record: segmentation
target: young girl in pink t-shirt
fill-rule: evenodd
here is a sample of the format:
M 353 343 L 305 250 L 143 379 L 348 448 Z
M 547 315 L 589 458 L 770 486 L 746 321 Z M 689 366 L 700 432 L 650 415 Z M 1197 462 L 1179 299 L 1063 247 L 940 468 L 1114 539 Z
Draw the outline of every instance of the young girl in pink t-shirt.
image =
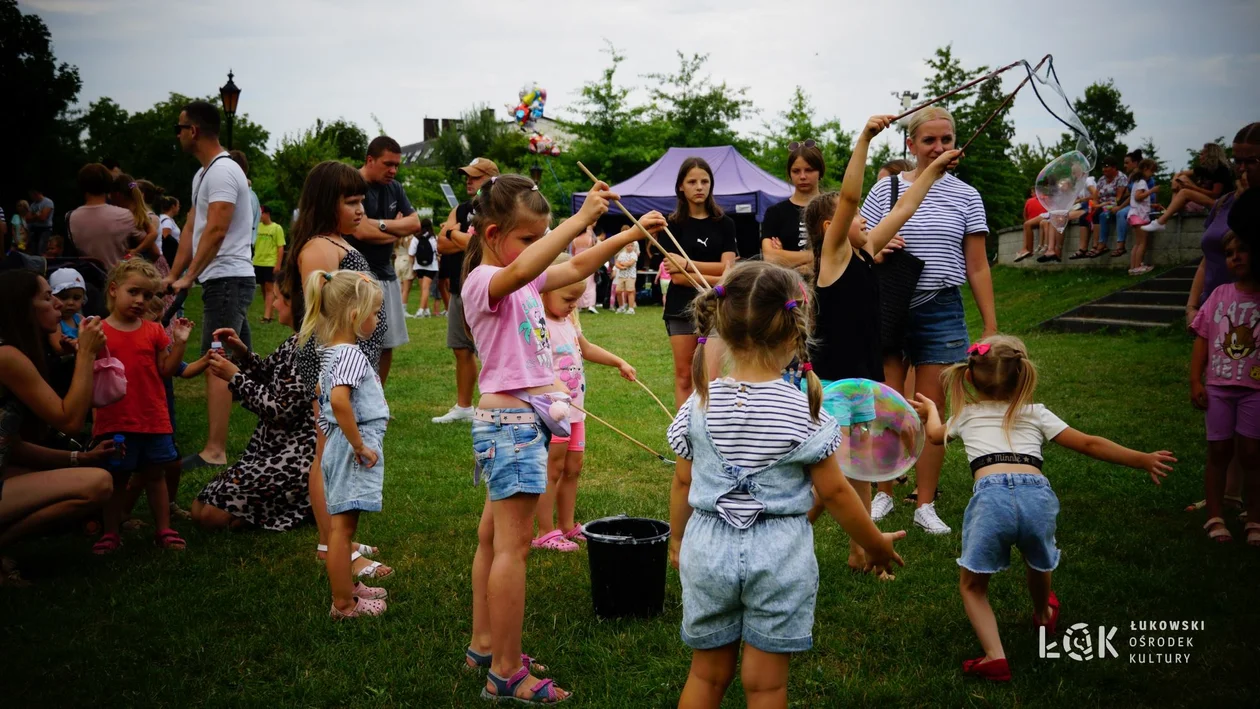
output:
M 466 252 L 462 291 L 466 324 L 483 362 L 478 384 L 481 394 L 473 420 L 474 484 L 484 478 L 488 492 L 478 531 L 478 545 L 472 568 L 473 612 L 472 639 L 466 653 L 468 666 L 490 668 L 482 698 L 512 697 L 536 703 L 555 703 L 571 696 L 550 681 L 533 678 L 531 669 L 543 670 L 520 652 L 525 600 L 525 571 L 537 498 L 547 491 L 547 444 L 551 431 L 568 431 L 564 404 L 547 395 L 562 391 L 555 384 L 549 335 L 540 294 L 582 282 L 636 234 L 632 231 L 605 241 L 565 263 L 552 265 L 554 258 L 608 209 L 608 200 L 617 198 L 604 183 L 596 183 L 578 214 L 550 231 L 550 206 L 531 179 L 505 174 L 483 185 L 474 202 L 473 233 Z M 664 217 L 654 212 L 642 217 L 646 228 L 658 230 L 664 226 Z
M 550 441 L 547 470 L 548 477 L 547 492 L 539 497 L 537 512 L 538 535 L 531 543 L 531 547 L 566 552 L 577 551 L 577 541 L 585 541 L 582 526 L 574 521 L 577 485 L 583 463 L 585 447 L 585 427 L 584 398 L 586 387 L 584 360 L 617 368 L 625 379 L 635 381 L 637 371 L 622 358 L 590 342 L 582 333 L 577 313 L 585 291 L 584 284 L 573 284 L 542 294 L 556 382 L 578 408 L 571 408 L 569 418 L 571 432 L 569 436 L 553 435 Z M 562 252 L 553 263 L 560 264 L 569 261 L 569 255 Z M 559 529 L 555 524 L 558 507 Z

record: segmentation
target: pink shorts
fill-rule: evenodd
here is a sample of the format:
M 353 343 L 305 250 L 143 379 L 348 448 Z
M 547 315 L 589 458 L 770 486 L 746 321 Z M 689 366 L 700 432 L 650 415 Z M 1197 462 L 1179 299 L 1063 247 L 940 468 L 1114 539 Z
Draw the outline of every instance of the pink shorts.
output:
M 1236 434 L 1247 438 L 1260 440 L 1260 390 L 1244 387 L 1207 385 L 1208 403 L 1206 418 L 1207 441 L 1219 441 L 1232 439 Z
M 553 435 L 551 439 L 551 444 L 568 443 L 567 452 L 583 452 L 585 449 L 585 428 L 584 421 L 571 423 L 571 435 L 568 437 L 562 437 Z

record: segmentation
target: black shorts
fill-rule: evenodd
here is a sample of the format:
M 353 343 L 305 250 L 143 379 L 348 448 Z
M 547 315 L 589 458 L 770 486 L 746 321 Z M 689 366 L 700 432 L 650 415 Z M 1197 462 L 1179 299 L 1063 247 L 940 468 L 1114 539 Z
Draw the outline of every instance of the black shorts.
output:
M 664 322 L 669 336 L 688 335 L 693 336 L 697 334 L 694 323 L 690 319 L 678 318 L 665 318 Z
M 254 266 L 255 276 L 255 281 L 259 284 L 270 283 L 274 281 L 274 267 L 270 266 Z

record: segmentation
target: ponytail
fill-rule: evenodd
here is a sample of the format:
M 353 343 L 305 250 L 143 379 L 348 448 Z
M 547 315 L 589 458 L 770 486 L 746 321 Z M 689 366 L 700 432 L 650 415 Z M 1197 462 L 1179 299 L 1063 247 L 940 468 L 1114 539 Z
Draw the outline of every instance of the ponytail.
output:
M 711 288 L 697 294 L 691 304 L 693 324 L 700 335 L 697 339 L 697 346 L 693 356 L 692 369 L 693 389 L 698 394 L 702 408 L 707 408 L 709 393 L 709 379 L 705 351 L 705 346 L 708 335 L 714 331 L 721 290 Z
M 804 304 L 800 304 L 787 309 L 788 315 L 795 320 L 797 335 L 797 342 L 796 354 L 804 372 L 803 376 L 807 384 L 807 392 L 811 419 L 816 423 L 819 419 L 823 392 L 821 381 L 814 372 L 809 357 L 809 347 L 812 326 L 809 312 Z
M 308 276 L 304 284 L 303 293 L 305 305 L 302 323 L 298 337 L 298 345 L 303 346 L 311 339 L 317 326 L 322 305 L 323 286 L 331 277 L 331 272 L 317 269 Z

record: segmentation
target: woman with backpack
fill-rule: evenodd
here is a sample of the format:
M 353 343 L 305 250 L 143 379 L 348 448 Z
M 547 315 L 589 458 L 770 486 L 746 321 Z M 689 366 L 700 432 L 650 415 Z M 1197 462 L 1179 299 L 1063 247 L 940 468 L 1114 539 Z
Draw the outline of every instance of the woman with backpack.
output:
M 426 318 L 431 316 L 428 304 L 431 285 L 438 276 L 438 260 L 436 238 L 433 232 L 432 219 L 424 218 L 421 222 L 421 232 L 412 239 L 408 252 L 411 257 L 415 280 L 420 287 L 420 302 L 418 310 L 413 317 Z M 405 311 L 410 281 L 403 283 L 403 302 Z

